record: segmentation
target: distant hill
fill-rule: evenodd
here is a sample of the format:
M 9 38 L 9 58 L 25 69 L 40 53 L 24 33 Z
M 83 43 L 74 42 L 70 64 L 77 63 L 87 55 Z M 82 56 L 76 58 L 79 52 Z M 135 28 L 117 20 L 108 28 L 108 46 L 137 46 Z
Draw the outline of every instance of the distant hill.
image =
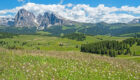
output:
M 119 36 L 125 34 L 135 33 L 140 32 L 140 24 L 126 24 L 120 23 L 116 24 L 118 23 L 114 24 L 100 23 L 95 24 L 87 23 L 82 23 L 80 24 L 70 25 L 54 26 L 50 27 L 45 30 L 46 31 L 52 34 L 53 35 L 61 36 L 59 35 L 64 34 L 66 34 L 78 32 L 85 34 L 94 35 L 106 35 Z

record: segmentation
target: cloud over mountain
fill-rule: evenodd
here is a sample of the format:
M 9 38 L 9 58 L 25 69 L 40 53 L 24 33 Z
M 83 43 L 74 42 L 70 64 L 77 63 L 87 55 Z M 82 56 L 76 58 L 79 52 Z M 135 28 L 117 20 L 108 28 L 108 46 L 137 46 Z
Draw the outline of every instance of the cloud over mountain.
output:
M 16 14 L 19 9 L 24 8 L 29 11 L 33 12 L 35 15 L 42 14 L 45 12 L 52 12 L 65 18 L 68 19 L 75 21 L 91 23 L 94 23 L 103 21 L 109 23 L 124 22 L 122 23 L 126 22 L 125 23 L 130 21 L 135 18 L 138 18 L 134 15 L 139 15 L 140 13 L 140 6 L 136 7 L 123 6 L 119 8 L 115 7 L 107 7 L 103 5 L 105 4 L 101 4 L 96 7 L 91 7 L 90 5 L 82 4 L 76 4 L 78 5 L 70 4 L 64 4 L 66 5 L 56 4 L 46 5 L 42 4 L 28 3 L 27 4 L 8 10 L 0 10 L 0 16 L 3 16 L 8 14 L 9 16 L 9 13 Z

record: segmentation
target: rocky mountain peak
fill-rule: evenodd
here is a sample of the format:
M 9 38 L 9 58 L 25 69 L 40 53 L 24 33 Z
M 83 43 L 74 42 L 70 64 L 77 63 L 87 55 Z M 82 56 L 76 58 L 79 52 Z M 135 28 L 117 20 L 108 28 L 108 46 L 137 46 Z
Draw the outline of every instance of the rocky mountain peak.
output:
M 37 26 L 38 22 L 37 24 L 36 18 L 34 14 L 24 9 L 20 9 L 15 17 L 15 21 L 13 22 L 15 22 L 15 26 L 18 27 L 33 27 Z
M 44 15 L 38 15 L 37 20 L 40 24 L 40 27 L 44 27 L 42 28 L 48 27 L 52 25 L 62 25 L 64 20 L 59 18 L 60 17 L 57 17 L 54 13 L 46 12 L 45 11 Z
M 10 25 L 17 27 L 36 27 L 40 30 L 46 29 L 48 27 L 55 25 L 71 25 L 75 22 L 68 20 L 67 20 L 59 16 L 58 15 L 51 12 L 46 12 L 42 15 L 40 14 L 36 17 L 33 13 L 28 11 L 24 9 L 20 9 L 13 20 L 14 21 L 6 20 L 8 21 L 3 20 L 0 20 L 1 21 L 0 24 L 0 25 L 2 24 L 6 25 L 7 27 L 7 25 L 12 26 Z M 3 21 L 3 23 L 1 22 Z

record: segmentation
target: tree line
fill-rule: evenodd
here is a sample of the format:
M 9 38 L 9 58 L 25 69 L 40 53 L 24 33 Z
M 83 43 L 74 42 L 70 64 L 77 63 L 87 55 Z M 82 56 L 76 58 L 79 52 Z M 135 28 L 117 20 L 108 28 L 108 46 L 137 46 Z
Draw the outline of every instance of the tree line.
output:
M 16 34 L 8 33 L 0 32 L 0 39 L 7 38 L 13 38 L 13 36 L 19 36 Z
M 107 55 L 112 57 L 116 57 L 116 55 L 123 55 L 121 54 L 125 55 L 130 54 L 128 55 L 133 55 L 133 54 L 130 49 L 130 47 L 136 43 L 138 44 L 136 45 L 140 45 L 140 39 L 136 38 L 129 38 L 131 39 L 127 39 L 120 42 L 118 41 L 105 41 L 94 43 L 82 44 L 81 47 L 81 52 L 87 52 L 96 54 Z
M 37 28 L 35 27 L 29 27 L 31 28 L 27 27 L 0 27 L 0 32 L 8 33 L 17 34 L 35 34 L 37 32 Z
M 31 48 L 36 50 L 40 50 L 39 44 L 40 45 L 42 44 L 39 43 L 34 43 L 22 41 L 13 40 L 15 41 L 11 40 L 4 41 L 6 40 L 0 40 L 0 47 L 2 47 L 8 49 L 20 49 Z

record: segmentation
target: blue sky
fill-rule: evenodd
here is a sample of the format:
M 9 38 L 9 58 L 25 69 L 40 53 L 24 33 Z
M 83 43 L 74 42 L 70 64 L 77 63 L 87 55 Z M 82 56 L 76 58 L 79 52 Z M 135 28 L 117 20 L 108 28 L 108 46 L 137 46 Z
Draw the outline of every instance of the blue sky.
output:
M 99 5 L 100 4 L 104 4 L 105 6 L 112 7 L 112 6 L 119 7 L 126 5 L 131 6 L 135 6 L 136 7 L 140 5 L 140 0 L 62 0 L 63 2 L 63 4 L 69 4 L 67 3 L 78 4 L 87 4 L 94 7 Z M 13 8 L 17 6 L 20 6 L 26 3 L 29 1 L 34 3 L 41 4 L 56 4 L 60 3 L 61 0 L 25 0 L 25 2 L 23 3 L 24 2 L 20 2 L 17 0 L 7 0 L 9 1 L 5 0 L 2 0 L 0 4 L 0 10 L 5 9 L 9 9 Z
M 117 22 L 126 23 L 136 18 L 140 18 L 140 0 L 7 0 L 2 0 L 0 4 L 0 17 L 14 17 L 18 11 L 22 8 L 23 8 L 29 11 L 34 13 L 37 17 L 38 14 L 44 14 L 44 12 L 48 12 L 46 11 L 52 12 L 58 15 L 67 19 L 82 22 L 87 22 L 94 23 L 103 21 L 109 23 L 115 23 Z

